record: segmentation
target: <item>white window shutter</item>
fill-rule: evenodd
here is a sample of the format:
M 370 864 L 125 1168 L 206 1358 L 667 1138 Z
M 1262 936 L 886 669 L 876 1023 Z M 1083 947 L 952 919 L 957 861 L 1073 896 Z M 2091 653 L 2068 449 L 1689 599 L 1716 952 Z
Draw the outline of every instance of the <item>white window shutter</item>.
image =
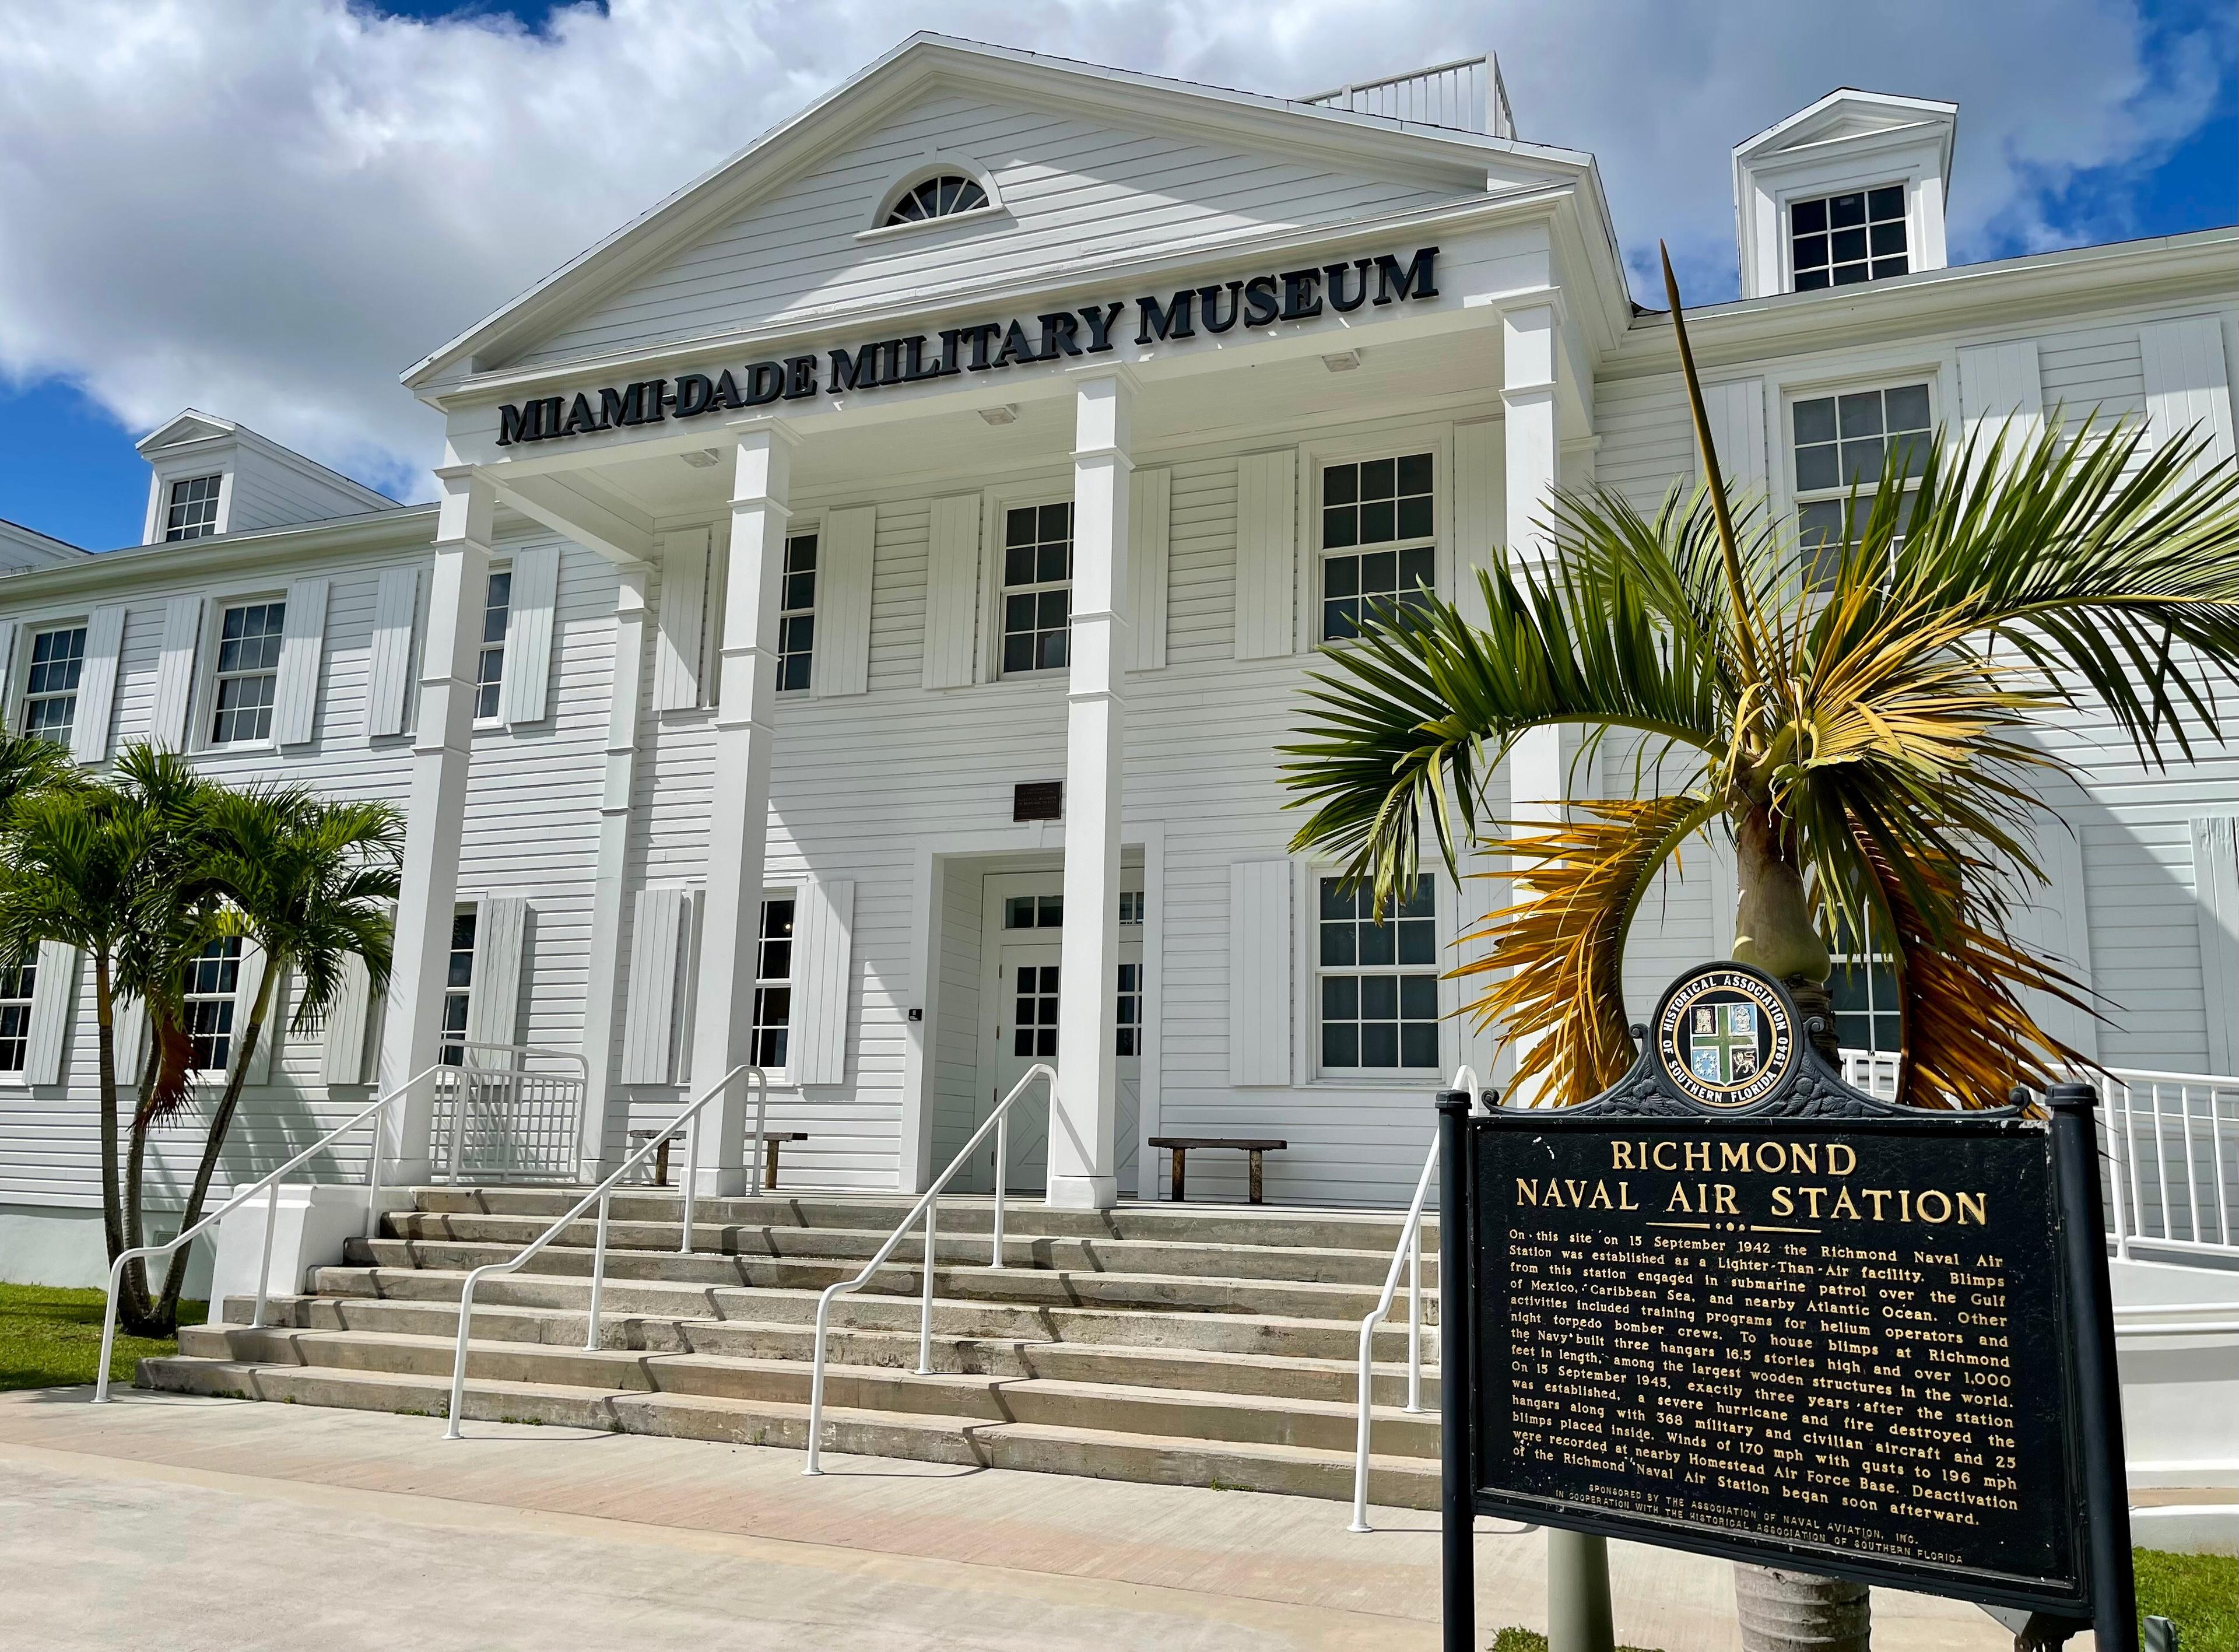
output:
M 2039 822 L 2033 834 L 2033 856 L 2048 881 L 2043 886 L 2029 889 L 2026 902 L 2013 908 L 2010 926 L 2016 944 L 2034 958 L 2056 966 L 2089 986 L 2092 981 L 2085 876 L 2080 843 L 2074 831 L 2056 818 Z M 2043 1029 L 2093 1059 L 2098 1058 L 2096 1016 L 2046 992 L 2025 991 L 2020 995 L 2023 1006 Z
M 246 1083 L 256 1087 L 269 1082 L 275 1047 L 285 1036 L 287 981 L 284 975 L 275 983 L 272 1001 L 255 1051 L 249 1058 Z M 244 941 L 236 980 L 234 1026 L 236 1053 L 241 1037 L 245 1035 L 266 968 L 266 955 L 254 943 Z
M 316 728 L 329 585 L 328 579 L 318 577 L 296 581 L 289 589 L 281 652 L 276 672 L 272 734 L 276 745 L 302 745 L 312 740 Z
M 149 738 L 156 744 L 177 750 L 186 744 L 187 723 L 193 696 L 196 656 L 204 600 L 198 595 L 173 597 L 167 603 L 156 679 Z
M 371 1005 L 370 977 L 363 958 L 352 953 L 342 961 L 339 987 L 326 1013 L 322 1036 L 322 1077 L 327 1084 L 356 1084 L 363 1082 L 367 1036 Z
M 1279 1085 L 1292 1082 L 1292 866 L 1286 860 L 1234 863 L 1230 869 L 1230 1079 L 1235 1085 Z
M 1134 470 L 1131 478 L 1128 619 L 1133 636 L 1133 669 L 1142 670 L 1161 669 L 1167 664 L 1167 610 L 1170 568 L 1173 475 L 1170 468 L 1160 467 Z
M 467 1041 L 508 1047 L 516 1043 L 519 996 L 527 909 L 526 901 L 517 897 L 485 897 L 478 903 L 474 964 L 469 989 Z
M 623 1083 L 665 1084 L 672 1082 L 674 1031 L 678 1005 L 682 1002 L 678 970 L 691 924 L 691 896 L 679 886 L 641 889 L 635 897 L 621 1074 Z
M 1957 351 L 1960 410 L 1964 436 L 1986 450 L 1994 442 L 2003 440 L 2006 465 L 2041 435 L 2043 426 L 2044 402 L 2038 346 L 2035 338 L 1962 348 Z
M 419 569 L 409 566 L 385 569 L 378 579 L 369 662 L 367 693 L 367 731 L 369 738 L 393 736 L 407 733 L 413 636 L 417 610 Z
M 1272 657 L 1294 653 L 1297 554 L 1297 450 L 1288 449 L 1244 456 L 1239 462 L 1235 597 L 1235 655 L 1239 659 Z
M 658 711 L 692 709 L 699 705 L 711 532 L 704 526 L 661 536 L 661 569 L 654 679 L 654 709 Z
M 1452 557 L 1456 590 L 1450 595 L 1465 617 L 1481 625 L 1485 618 L 1478 571 L 1505 555 L 1505 478 L 1502 424 L 1492 420 L 1458 424 L 1454 430 L 1452 483 L 1454 550 Z
M 2239 1071 L 2239 816 L 2212 816 L 2194 819 L 2191 828 L 2196 894 L 2209 1072 L 2223 1076 Z
M 1767 436 L 1763 378 L 1751 378 L 1704 386 L 1704 410 L 1723 479 L 1731 498 L 1765 495 L 1768 475 Z M 1700 452 L 1692 455 L 1696 476 L 1702 476 Z
M 2149 323 L 2139 330 L 2149 428 L 2154 444 L 2162 446 L 2192 429 L 2208 443 L 2188 472 L 2194 478 L 2219 463 L 2227 463 L 2234 457 L 2234 415 L 2220 319 L 2212 315 Z
M 848 1022 L 852 994 L 852 936 L 854 884 L 852 880 L 814 880 L 801 891 L 797 908 L 787 1064 L 793 1082 L 802 1086 L 845 1083 Z
M 811 686 L 818 698 L 867 693 L 877 510 L 873 504 L 832 510 L 823 523 L 818 551 Z
M 112 1030 L 113 1052 L 116 1080 L 120 1086 L 139 1082 L 149 1026 L 145 1001 L 136 998 L 116 1005 Z
M 64 1038 L 76 1005 L 79 955 L 76 949 L 50 940 L 42 943 L 36 965 L 24 1065 L 24 1081 L 37 1086 L 61 1082 Z
M 534 724 L 547 719 L 560 550 L 549 546 L 522 550 L 515 555 L 511 566 L 510 603 L 501 696 L 501 716 L 508 725 Z
M 99 763 L 109 756 L 110 728 L 126 611 L 123 605 L 108 605 L 93 610 L 89 618 L 77 703 L 72 728 L 71 755 L 80 763 Z
M 927 689 L 965 686 L 974 682 L 980 558 L 980 498 L 973 494 L 938 497 L 932 503 L 928 550 L 922 684 Z

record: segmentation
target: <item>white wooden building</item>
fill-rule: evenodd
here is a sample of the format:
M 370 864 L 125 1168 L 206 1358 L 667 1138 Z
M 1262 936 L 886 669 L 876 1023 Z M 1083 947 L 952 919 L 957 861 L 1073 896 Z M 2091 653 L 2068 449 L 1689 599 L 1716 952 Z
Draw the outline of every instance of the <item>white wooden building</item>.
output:
M 768 1069 L 787 1186 L 920 1188 L 1032 1060 L 1059 1068 L 1055 1123 L 1027 1129 L 1012 1182 L 1074 1207 L 1159 1190 L 1151 1134 L 1279 1136 L 1269 1196 L 1334 1205 L 1404 1202 L 1428 1140 L 1428 1090 L 1460 1060 L 1498 1068 L 1437 975 L 1478 889 L 1436 884 L 1421 915 L 1378 931 L 1328 906 L 1320 869 L 1291 856 L 1276 765 L 1310 671 L 1359 597 L 1420 577 L 1458 591 L 1488 557 L 1531 553 L 1548 490 L 1598 483 L 1650 507 L 1695 463 L 1668 320 L 1632 304 L 1592 157 L 1517 136 L 1492 61 L 1289 102 L 920 35 L 419 363 L 404 382 L 448 422 L 440 505 L 399 507 L 229 422 L 189 410 L 142 444 L 153 469 L 143 546 L 45 558 L 0 582 L 7 715 L 99 768 L 130 741 L 164 741 L 229 782 L 284 776 L 410 811 L 394 989 L 259 1056 L 226 1165 L 243 1182 L 457 1040 L 536 1049 L 568 1105 L 508 1151 L 551 1175 L 594 1167 L 738 1062 Z M 1743 296 L 1695 319 L 1724 463 L 1784 512 L 1807 511 L 1888 432 L 2007 419 L 2143 420 L 2156 441 L 2201 423 L 2229 462 L 2239 319 L 2239 235 L 2230 230 L 1950 267 L 1943 222 L 1955 106 L 1842 90 L 1738 146 L 1732 157 Z M 2239 1071 L 2239 752 L 2155 772 L 2099 725 L 2056 731 L 2091 777 L 2043 846 L 2057 872 L 2039 936 L 2120 1006 L 2098 1052 L 2136 1068 Z M 0 1277 L 92 1280 L 99 1255 L 92 1004 L 79 961 L 51 948 L 0 1009 Z M 1729 940 L 1731 877 L 1707 851 L 1645 909 L 1631 981 L 1640 996 Z M 475 1172 L 426 1094 L 391 1136 L 392 1177 Z M 199 1023 L 215 1082 L 257 962 L 211 972 Z M 725 1109 L 708 1186 L 740 1187 L 748 1128 L 744 1093 Z M 1519 803 L 1555 794 L 1565 754 L 1542 743 L 1504 782 Z M 1243 1169 L 1212 1160 L 1193 1192 L 1234 1196 Z M 1856 970 L 1845 1042 L 1877 1032 Z M 183 1178 L 198 1127 L 163 1142 Z

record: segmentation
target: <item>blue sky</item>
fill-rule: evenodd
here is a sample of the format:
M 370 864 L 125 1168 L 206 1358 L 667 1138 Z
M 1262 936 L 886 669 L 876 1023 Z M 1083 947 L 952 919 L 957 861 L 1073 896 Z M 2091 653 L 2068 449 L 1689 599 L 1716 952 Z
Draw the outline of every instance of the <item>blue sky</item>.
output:
M 1189 0 L 1049 0 L 1044 6 L 908 0 L 615 0 L 612 7 L 281 0 L 86 0 L 10 23 L 48 49 L 0 58 L 0 207 L 13 234 L 0 235 L 0 516 L 96 549 L 137 540 L 147 482 L 132 441 L 186 403 L 238 419 L 396 496 L 423 496 L 441 431 L 395 381 L 411 360 L 920 26 L 1257 90 L 1293 92 L 1359 72 L 1347 44 L 1352 0 L 1238 0 L 1216 26 Z M 1671 236 L 1691 302 L 1733 296 L 1727 148 L 1837 83 L 1954 98 L 1962 105 L 1952 210 L 1956 260 L 2229 225 L 2239 216 L 2239 36 L 2228 0 L 1976 0 L 1958 12 L 1927 0 L 1852 0 L 1838 25 L 1753 0 L 1687 8 L 1637 0 L 1558 10 L 1519 1 L 1399 0 L 1382 29 L 1390 71 L 1492 46 L 1498 51 L 1525 135 L 1598 153 L 1640 294 L 1657 237 Z M 595 123 L 596 147 L 572 153 L 521 137 L 651 94 L 707 112 L 699 123 Z M 204 223 L 149 177 L 144 157 L 163 151 L 219 212 Z M 163 214 L 165 254 L 151 260 L 143 219 Z M 1937 39 L 1936 53 L 1891 48 L 1881 36 Z

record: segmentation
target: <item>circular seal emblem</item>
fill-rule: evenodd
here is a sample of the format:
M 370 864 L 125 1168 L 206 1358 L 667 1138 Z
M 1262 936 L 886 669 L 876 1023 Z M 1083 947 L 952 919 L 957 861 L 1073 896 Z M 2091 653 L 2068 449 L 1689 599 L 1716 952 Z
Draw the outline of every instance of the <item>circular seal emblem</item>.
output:
M 1737 963 L 1699 965 L 1676 981 L 1661 1001 L 1652 1030 L 1654 1055 L 1669 1084 L 1681 1095 L 1705 1107 L 1724 1109 L 1744 1108 L 1766 1097 L 1788 1081 L 1797 1060 L 1798 1018 L 1791 1000 L 1777 983 L 1755 969 Z

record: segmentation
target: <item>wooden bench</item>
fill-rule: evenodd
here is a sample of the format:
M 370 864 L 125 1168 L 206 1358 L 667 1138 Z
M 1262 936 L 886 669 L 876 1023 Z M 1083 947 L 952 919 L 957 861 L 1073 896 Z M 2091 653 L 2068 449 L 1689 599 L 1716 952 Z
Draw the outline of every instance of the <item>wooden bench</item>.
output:
M 1246 1151 L 1249 1156 L 1249 1202 L 1257 1205 L 1263 1202 L 1263 1153 L 1286 1149 L 1287 1142 L 1277 1138 L 1252 1138 L 1159 1136 L 1149 1138 L 1149 1146 L 1169 1149 L 1172 1155 L 1172 1202 L 1185 1202 L 1186 1156 L 1192 1149 L 1223 1149 Z
M 781 1142 L 809 1140 L 807 1132 L 767 1132 L 763 1136 L 765 1164 L 762 1187 L 765 1193 L 776 1187 Z M 670 1150 L 679 1138 L 673 1137 L 659 1145 L 654 1153 L 654 1186 L 668 1187 Z M 628 1133 L 629 1152 L 634 1153 L 648 1142 L 662 1132 L 659 1129 L 631 1129 Z

